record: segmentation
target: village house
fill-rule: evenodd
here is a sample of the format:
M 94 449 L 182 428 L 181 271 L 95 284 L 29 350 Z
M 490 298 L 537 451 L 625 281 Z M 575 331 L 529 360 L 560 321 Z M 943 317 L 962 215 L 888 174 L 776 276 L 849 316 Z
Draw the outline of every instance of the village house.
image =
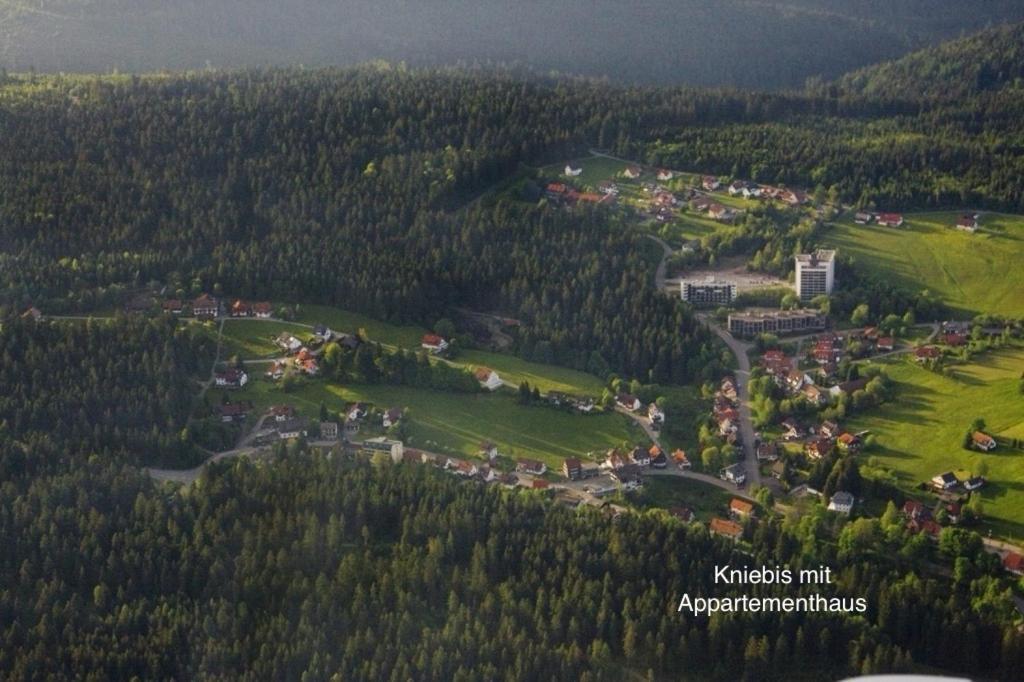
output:
M 583 171 L 582 167 L 574 168 L 571 164 L 567 164 L 564 169 L 564 175 L 571 177 L 577 177 L 581 175 Z
M 683 470 L 690 469 L 692 465 L 683 449 L 677 449 L 672 456 L 674 462 L 678 469 Z
M 283 331 L 275 340 L 275 345 L 287 352 L 292 353 L 298 352 L 302 347 L 302 342 L 293 335 Z
M 421 347 L 431 353 L 438 354 L 448 349 L 449 345 L 448 341 L 436 334 L 429 333 L 424 335 L 421 340 Z
M 837 446 L 841 452 L 845 454 L 848 453 L 852 454 L 858 452 L 861 447 L 861 439 L 856 435 L 845 432 L 837 438 Z
M 293 405 L 272 405 L 268 411 L 268 416 L 276 422 L 284 422 L 292 419 L 295 415 L 295 411 Z
M 938 347 L 932 346 L 923 346 L 915 349 L 914 353 L 915 361 L 921 363 L 941 357 L 942 352 Z
M 834 444 L 831 439 L 825 437 L 821 437 L 810 440 L 804 444 L 804 452 L 810 459 L 815 460 L 823 458 L 831 454 Z
M 568 458 L 563 461 L 562 473 L 565 477 L 574 481 L 582 478 L 582 465 L 580 460 L 576 458 Z
M 916 500 L 906 500 L 901 510 L 904 516 L 910 520 L 920 520 L 926 518 L 930 518 L 930 511 L 926 508 L 924 504 Z
M 319 430 L 320 438 L 324 440 L 337 441 L 339 436 L 339 426 L 337 422 L 333 421 L 321 421 L 319 425 Z
M 628 393 L 619 393 L 616 397 L 616 404 L 622 408 L 632 412 L 634 412 L 640 409 L 642 404 L 636 396 Z
M 798 369 L 793 369 L 784 375 L 784 382 L 785 386 L 791 394 L 799 391 L 803 388 L 805 384 L 812 384 L 812 382 L 805 372 Z
M 729 509 L 730 516 L 734 518 L 741 519 L 747 518 L 753 513 L 754 507 L 750 502 L 739 498 L 732 498 L 730 502 Z
M 761 364 L 767 373 L 777 377 L 787 375 L 793 368 L 792 360 L 786 356 L 784 352 L 780 350 L 768 350 L 763 355 L 761 359 Z
M 748 182 L 741 180 L 734 180 L 728 187 L 728 192 L 730 196 L 734 196 L 741 195 L 744 190 L 748 190 Z
M 222 371 L 214 372 L 214 385 L 220 388 L 235 389 L 239 389 L 245 386 L 248 381 L 248 375 L 242 370 L 233 368 L 229 368 Z
M 358 421 L 363 419 L 368 415 L 369 407 L 366 403 L 357 402 L 349 406 L 346 413 L 346 419 L 353 421 Z
M 965 333 L 955 332 L 949 332 L 942 335 L 943 343 L 952 347 L 958 347 L 966 345 L 968 338 Z
M 949 523 L 954 524 L 959 523 L 962 513 L 962 508 L 960 504 L 956 502 L 951 502 L 944 505 L 944 509 L 949 522 Z
M 171 299 L 163 302 L 162 307 L 163 311 L 166 313 L 178 315 L 183 313 L 184 306 L 181 300 L 177 299 Z
M 964 481 L 963 486 L 967 491 L 974 491 L 982 488 L 985 484 L 986 480 L 980 476 L 973 476 Z
M 695 197 L 690 203 L 690 208 L 695 211 L 701 213 L 706 212 L 709 206 L 710 206 L 714 203 L 709 197 Z
M 546 464 L 537 460 L 527 459 L 519 459 L 516 463 L 516 471 L 519 473 L 525 473 L 535 475 L 543 475 L 547 470 Z
M 941 533 L 942 527 L 932 518 L 930 516 L 920 519 L 913 519 L 907 522 L 906 529 L 913 534 L 925 533 L 935 539 L 937 539 Z
M 640 468 L 634 465 L 630 465 L 622 468 L 613 470 L 610 474 L 612 478 L 616 481 L 626 490 L 637 490 L 643 486 L 642 474 Z
M 627 457 L 617 449 L 612 449 L 607 452 L 605 460 L 601 464 L 601 468 L 607 470 L 617 470 L 629 464 L 629 461 Z
M 479 473 L 479 469 L 475 463 L 465 460 L 457 458 L 448 458 L 445 463 L 444 468 L 456 475 L 468 478 L 475 476 Z
M 402 417 L 403 411 L 400 407 L 391 407 L 384 411 L 382 415 L 382 426 L 385 428 L 389 428 L 399 423 Z
M 241 299 L 237 299 L 231 304 L 230 313 L 230 317 L 250 317 L 252 309 L 250 305 Z
M 499 455 L 499 450 L 497 445 L 489 441 L 482 441 L 479 446 L 479 451 L 481 456 L 491 461 L 495 460 Z
M 846 515 L 850 515 L 855 502 L 855 498 L 851 493 L 844 491 L 836 491 L 830 499 L 828 506 L 828 510 Z
M 864 225 L 870 223 L 874 219 L 874 215 L 869 212 L 860 211 L 855 214 L 854 218 L 854 222 L 857 224 Z
M 876 342 L 876 349 L 879 351 L 892 351 L 895 345 L 895 341 L 893 337 L 889 336 L 884 337 L 879 337 Z
M 738 486 L 742 485 L 745 481 L 746 475 L 742 464 L 738 463 L 721 469 L 719 476 L 723 480 L 733 483 Z
M 656 405 L 658 404 L 652 402 L 648 406 L 647 415 L 651 425 L 656 429 L 663 425 L 665 420 L 665 413 Z
M 714 191 L 720 188 L 721 184 L 719 180 L 715 176 L 705 175 L 702 179 L 702 188 L 706 191 Z
M 1005 569 L 1012 574 L 1020 576 L 1024 575 L 1024 556 L 1016 552 L 1010 551 L 1005 554 L 1002 559 L 1002 564 Z
M 971 436 L 973 446 L 977 449 L 983 451 L 988 452 L 993 450 L 997 447 L 997 443 L 993 437 L 981 431 L 974 431 Z
M 959 216 L 955 224 L 956 229 L 967 232 L 972 233 L 976 232 L 979 227 L 978 214 L 964 214 Z
M 556 200 L 560 200 L 569 192 L 569 188 L 563 183 L 549 183 L 545 189 L 545 196 L 550 199 Z
M 896 213 L 880 213 L 877 217 L 877 223 L 880 225 L 890 227 L 900 227 L 905 223 L 902 214 Z
M 787 440 L 794 440 L 802 437 L 803 431 L 799 424 L 792 418 L 787 418 L 781 422 L 780 426 L 783 428 L 783 437 Z
M 598 191 L 607 195 L 618 195 L 620 191 L 617 184 L 615 182 L 608 180 L 598 183 Z
M 305 420 L 298 418 L 293 418 L 276 424 L 276 428 L 280 439 L 288 440 L 307 436 L 307 426 Z
M 641 467 L 649 466 L 651 462 L 651 456 L 648 450 L 639 446 L 635 446 L 630 453 L 630 461 L 634 464 Z
M 631 179 L 635 179 L 639 178 L 642 174 L 642 169 L 638 166 L 630 165 L 623 171 L 623 175 L 627 178 Z
M 734 521 L 716 517 L 710 519 L 709 530 L 712 534 L 727 538 L 734 541 L 738 541 L 742 537 L 743 531 L 743 527 Z
M 204 293 L 194 300 L 192 304 L 193 314 L 196 317 L 217 317 L 219 310 L 219 304 L 216 299 Z
M 735 381 L 732 377 L 726 377 L 722 379 L 720 386 L 720 391 L 723 397 L 730 401 L 735 402 L 738 397 L 737 389 Z
M 648 452 L 650 459 L 650 466 L 653 468 L 662 469 L 667 466 L 667 458 L 663 450 L 657 445 L 652 445 Z
M 778 445 L 773 441 L 766 441 L 758 444 L 756 452 L 756 456 L 758 461 L 772 462 L 778 459 Z
M 503 383 L 498 374 L 492 369 L 485 367 L 478 367 L 474 372 L 474 376 L 482 388 L 490 391 L 494 391 L 501 387 Z
M 245 420 L 252 406 L 241 403 L 230 403 L 228 404 L 223 404 L 217 407 L 216 411 L 219 416 L 221 421 L 225 423 L 230 423 Z
M 825 405 L 828 401 L 827 394 L 814 384 L 807 384 L 801 389 L 801 393 L 806 400 L 813 405 L 819 407 Z
M 252 313 L 255 317 L 264 319 L 272 317 L 273 308 L 270 302 L 258 302 L 252 305 Z
M 674 175 L 672 171 L 667 169 L 659 169 L 656 176 L 658 181 L 663 181 L 661 182 L 669 181 L 673 179 Z
M 955 488 L 959 482 L 956 476 L 953 472 L 945 472 L 935 476 L 931 480 L 932 485 L 937 489 L 944 490 L 949 490 Z
M 692 510 L 686 507 L 675 506 L 667 509 L 668 513 L 673 517 L 685 523 L 691 523 L 694 519 L 694 514 Z
M 819 432 L 822 436 L 829 438 L 834 438 L 841 433 L 839 424 L 834 420 L 826 420 L 820 425 Z
M 864 378 L 860 378 L 840 383 L 834 386 L 829 389 L 829 394 L 834 397 L 838 397 L 841 395 L 851 395 L 858 390 L 862 390 L 868 385 L 868 379 Z
M 725 221 L 733 219 L 734 211 L 718 203 L 711 203 L 706 210 L 709 217 L 715 220 Z

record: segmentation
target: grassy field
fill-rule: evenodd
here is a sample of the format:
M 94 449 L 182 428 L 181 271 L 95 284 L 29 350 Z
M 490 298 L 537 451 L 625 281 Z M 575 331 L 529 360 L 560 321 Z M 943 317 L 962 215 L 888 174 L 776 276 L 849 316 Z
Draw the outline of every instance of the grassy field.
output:
M 943 471 L 972 470 L 981 460 L 987 463 L 989 484 L 982 490 L 988 524 L 996 534 L 1018 540 L 1024 538 L 1024 452 L 1002 447 L 988 454 L 961 449 L 962 435 L 976 417 L 984 418 L 990 433 L 1006 435 L 1024 432 L 1024 396 L 1019 393 L 1018 383 L 1024 364 L 1024 348 L 1007 348 L 985 354 L 969 364 L 956 367 L 956 378 L 947 378 L 904 361 L 888 363 L 888 372 L 897 385 L 897 400 L 854 419 L 843 426 L 852 431 L 868 429 L 877 436 L 878 446 L 869 454 L 881 465 L 897 473 L 901 485 L 909 489 Z
M 340 411 L 345 404 L 354 401 L 365 401 L 382 408 L 406 407 L 411 418 L 410 438 L 406 445 L 439 452 L 471 456 L 478 455 L 480 441 L 489 440 L 497 444 L 502 455 L 540 459 L 553 468 L 560 468 L 565 457 L 585 457 L 590 452 L 601 453 L 611 447 L 645 442 L 641 432 L 625 417 L 615 413 L 588 415 L 584 416 L 545 407 L 523 407 L 510 394 L 459 394 L 404 387 L 360 385 L 343 386 L 322 381 L 308 381 L 287 394 L 270 382 L 254 376 L 247 388 L 232 394 L 232 398 L 252 401 L 257 408 L 264 409 L 272 404 L 289 403 L 295 405 L 303 416 L 317 418 L 321 401 L 332 414 Z M 209 400 L 214 405 L 221 400 L 221 391 L 210 391 Z
M 377 320 L 358 313 L 351 312 L 332 307 L 304 304 L 300 308 L 296 321 L 311 325 L 324 324 L 336 332 L 355 334 L 360 329 L 365 329 L 371 340 L 382 343 L 414 349 L 419 349 L 422 336 L 427 330 L 414 325 L 397 325 Z
M 855 225 L 850 218 L 831 225 L 825 240 L 844 255 L 854 255 L 859 266 L 901 287 L 914 291 L 928 289 L 952 307 L 965 313 L 1000 313 L 1013 316 L 1024 316 L 1024 273 L 1018 265 L 1024 261 L 1024 217 L 990 213 L 983 214 L 981 220 L 982 230 L 973 235 L 951 228 L 959 212 L 906 214 L 906 224 L 901 228 Z
M 616 180 L 618 175 L 630 164 L 603 157 L 594 157 L 588 156 L 569 161 L 550 165 L 541 169 L 541 173 L 546 177 L 558 177 L 573 183 L 574 185 L 595 187 L 600 182 L 606 180 Z M 580 176 L 573 178 L 564 177 L 564 169 L 567 162 L 575 168 L 582 168 L 583 172 Z
M 727 516 L 729 503 L 732 497 L 727 491 L 705 483 L 674 476 L 649 476 L 645 478 L 643 490 L 639 498 L 640 506 L 647 507 L 669 508 L 677 506 L 691 509 L 699 521 L 706 522 L 713 516 Z
M 590 374 L 563 367 L 530 362 L 508 354 L 474 350 L 467 350 L 459 353 L 453 364 L 475 367 L 485 366 L 495 370 L 504 382 L 516 387 L 524 380 L 537 387 L 544 393 L 554 391 L 599 397 L 603 389 L 601 380 Z
M 259 358 L 280 355 L 280 349 L 275 345 L 273 340 L 284 331 L 292 334 L 302 342 L 312 336 L 312 329 L 302 325 L 268 320 L 244 319 L 227 319 L 224 323 L 222 339 L 223 346 L 222 357 L 226 358 L 237 355 L 244 359 Z

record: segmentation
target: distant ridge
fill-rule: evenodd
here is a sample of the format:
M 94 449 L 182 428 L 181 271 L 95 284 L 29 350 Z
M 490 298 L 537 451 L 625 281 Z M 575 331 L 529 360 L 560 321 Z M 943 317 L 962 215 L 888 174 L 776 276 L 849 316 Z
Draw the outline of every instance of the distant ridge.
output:
M 918 51 L 896 60 L 857 70 L 838 79 L 833 87 L 842 93 L 897 99 L 955 99 L 990 91 L 997 91 L 1011 88 L 1024 91 L 1024 23 L 991 28 L 972 35 Z

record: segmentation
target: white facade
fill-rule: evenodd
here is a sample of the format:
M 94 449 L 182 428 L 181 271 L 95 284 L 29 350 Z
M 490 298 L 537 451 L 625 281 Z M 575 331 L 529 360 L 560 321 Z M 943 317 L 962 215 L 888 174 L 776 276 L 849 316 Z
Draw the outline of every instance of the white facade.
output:
M 834 286 L 835 258 L 836 252 L 832 250 L 819 250 L 809 254 L 800 254 L 796 256 L 796 292 L 801 301 L 808 301 L 820 295 L 827 295 L 832 293 Z

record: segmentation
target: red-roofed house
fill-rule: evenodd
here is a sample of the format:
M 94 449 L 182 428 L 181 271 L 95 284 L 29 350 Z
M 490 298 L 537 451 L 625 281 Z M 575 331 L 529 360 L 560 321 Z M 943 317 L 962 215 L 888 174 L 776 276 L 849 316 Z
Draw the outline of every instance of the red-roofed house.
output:
M 478 367 L 474 372 L 474 376 L 482 387 L 488 390 L 492 391 L 496 390 L 502 386 L 502 381 L 497 373 L 492 369 L 485 367 Z
M 743 527 L 734 521 L 716 517 L 711 519 L 709 526 L 709 531 L 713 534 L 728 538 L 734 541 L 739 540 L 743 532 Z
M 421 347 L 432 353 L 440 353 L 447 349 L 449 345 L 447 341 L 439 335 L 428 333 L 429 334 L 424 334 L 421 340 Z
M 1010 572 L 1016 575 L 1024 575 L 1024 556 L 1015 552 L 1010 551 L 1004 556 L 1002 562 L 1005 569 Z
M 974 431 L 972 434 L 972 442 L 975 448 L 986 452 L 993 450 L 997 447 L 997 443 L 993 437 L 981 431 Z
M 978 220 L 978 216 L 973 214 L 966 214 L 959 216 L 956 222 L 956 229 L 972 233 L 976 232 L 979 226 Z
M 730 503 L 729 509 L 731 514 L 735 517 L 745 518 L 751 515 L 754 509 L 753 504 L 745 500 L 738 498 L 733 498 Z
M 902 214 L 896 213 L 879 213 L 877 220 L 877 224 L 892 227 L 900 227 L 905 223 Z
M 916 362 L 923 362 L 930 359 L 938 359 L 941 355 L 941 351 L 938 347 L 932 346 L 921 346 L 923 347 L 916 348 L 914 352 Z

